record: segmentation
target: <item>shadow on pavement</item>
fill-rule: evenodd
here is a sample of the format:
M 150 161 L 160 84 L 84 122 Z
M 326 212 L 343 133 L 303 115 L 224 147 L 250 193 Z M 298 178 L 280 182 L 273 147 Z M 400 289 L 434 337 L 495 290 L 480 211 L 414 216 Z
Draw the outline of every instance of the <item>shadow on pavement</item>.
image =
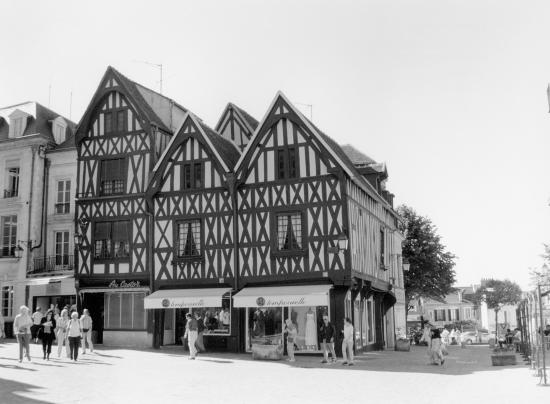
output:
M 32 385 L 4 379 L 0 378 L 0 395 L 2 403 L 19 404 L 19 403 L 23 404 L 51 404 L 51 402 L 47 401 L 33 399 L 19 395 L 19 393 L 26 393 L 31 392 L 35 394 L 38 387 Z

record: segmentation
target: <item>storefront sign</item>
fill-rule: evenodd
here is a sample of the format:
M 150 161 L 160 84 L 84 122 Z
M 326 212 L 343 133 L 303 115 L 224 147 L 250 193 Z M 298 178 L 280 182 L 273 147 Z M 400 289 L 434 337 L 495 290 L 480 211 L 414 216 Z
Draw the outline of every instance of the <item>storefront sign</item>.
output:
M 191 308 L 206 307 L 204 299 L 196 299 L 188 298 L 190 299 L 180 298 L 174 298 L 170 299 L 166 298 L 161 301 L 162 308 Z
M 141 286 L 140 282 L 138 281 L 134 281 L 128 282 L 124 281 L 124 280 L 119 283 L 118 283 L 114 280 L 109 284 L 109 288 L 113 289 L 124 288 L 140 288 Z
M 307 302 L 305 297 L 299 297 L 295 296 L 291 297 L 286 296 L 282 297 L 278 297 L 270 298 L 259 297 L 255 300 L 258 307 L 266 306 L 267 307 L 292 306 L 303 306 L 311 304 Z
M 234 298 L 234 307 L 274 307 L 297 306 L 324 306 L 328 305 L 328 294 L 323 294 L 297 295 L 267 296 L 242 296 L 236 295 Z
M 217 307 L 222 307 L 222 297 L 232 290 L 229 288 L 213 288 L 211 289 L 183 289 L 161 290 L 155 292 L 145 298 L 144 305 L 145 309 L 169 309 L 192 308 Z

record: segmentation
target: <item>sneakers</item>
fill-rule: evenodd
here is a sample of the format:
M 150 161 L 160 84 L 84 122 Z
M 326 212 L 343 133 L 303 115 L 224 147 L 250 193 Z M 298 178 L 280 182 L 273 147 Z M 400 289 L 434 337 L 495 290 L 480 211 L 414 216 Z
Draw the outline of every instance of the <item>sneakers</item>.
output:
M 348 364 L 348 362 L 347 361 L 343 361 L 342 364 L 344 366 Z
M 324 364 L 328 363 L 326 359 L 324 359 L 320 362 L 323 364 Z

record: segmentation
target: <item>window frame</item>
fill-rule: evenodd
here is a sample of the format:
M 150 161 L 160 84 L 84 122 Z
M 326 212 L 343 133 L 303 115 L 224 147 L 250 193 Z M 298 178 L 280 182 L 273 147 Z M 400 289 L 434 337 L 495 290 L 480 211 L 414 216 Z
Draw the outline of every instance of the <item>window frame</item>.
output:
M 118 156 L 114 157 L 105 158 L 100 160 L 100 164 L 98 176 L 99 176 L 98 183 L 100 196 L 111 196 L 122 195 L 126 193 L 127 182 L 128 172 L 128 157 L 123 157 Z M 103 182 L 107 182 L 103 180 L 104 166 L 108 161 L 113 161 L 118 160 L 123 162 L 123 168 L 120 179 L 112 179 L 109 181 L 123 181 L 122 192 L 117 192 L 105 193 Z
M 379 254 L 380 265 L 380 269 L 384 270 L 384 271 L 388 269 L 388 268 L 385 263 L 386 253 L 386 246 L 385 239 L 386 233 L 384 227 L 381 227 L 379 233 L 380 237 Z
M 132 253 L 132 236 L 131 238 L 132 230 L 132 220 L 130 219 L 121 220 L 117 218 L 112 220 L 102 220 L 94 221 L 92 228 L 92 241 L 91 246 L 92 250 L 91 253 L 94 262 L 125 262 L 129 261 Z M 115 257 L 115 242 L 116 242 L 113 238 L 113 233 L 114 223 L 118 223 L 120 222 L 128 222 L 129 228 L 127 243 L 128 245 L 128 256 L 119 257 Z M 97 241 L 95 237 L 97 224 L 108 223 L 110 227 L 109 232 L 109 237 L 107 246 L 109 250 L 109 256 L 104 256 L 96 257 L 96 251 Z M 105 240 L 104 238 L 99 240 Z
M 71 189 L 71 179 L 61 179 L 56 181 L 56 201 L 54 207 L 55 214 L 70 214 Z M 63 188 L 60 192 L 59 186 L 63 182 Z M 61 191 L 62 200 L 59 199 Z
M 15 249 L 17 245 L 17 215 L 4 215 L 0 217 L 0 225 L 1 229 L 0 240 L 0 258 L 15 258 Z M 9 220 L 10 224 L 10 229 L 8 237 L 14 243 L 10 243 L 7 247 L 4 245 L 5 231 L 6 221 Z M 4 255 L 4 249 L 8 247 L 8 253 Z M 13 223 L 13 218 L 15 218 L 15 223 Z
M 275 209 L 271 215 L 271 256 L 306 256 L 308 253 L 308 240 L 307 233 L 308 235 L 307 216 L 303 209 L 286 209 Z M 279 237 L 278 226 L 278 220 L 279 216 L 288 215 L 293 215 L 295 214 L 299 214 L 301 219 L 301 248 L 288 250 L 279 250 L 278 235 Z
M 66 268 L 70 266 L 71 258 L 71 235 L 69 230 L 55 230 L 54 233 L 54 256 L 55 264 L 56 268 Z M 61 246 L 61 254 L 58 254 L 58 246 Z M 61 242 L 58 241 L 58 235 L 61 235 Z M 60 261 L 58 261 L 58 257 L 60 257 Z M 64 239 L 66 234 L 66 240 Z
M 181 188 L 183 190 L 204 189 L 204 170 L 202 162 L 190 162 L 188 163 L 181 164 L 181 176 L 180 174 Z M 197 167 L 200 171 L 200 178 L 197 178 Z M 187 180 L 187 176 L 189 178 L 189 182 Z M 196 183 L 199 181 L 199 184 Z M 189 186 L 187 184 L 189 183 Z
M 129 331 L 147 331 L 147 310 L 143 308 L 143 329 L 134 327 L 135 319 L 135 315 L 134 310 L 136 306 L 135 301 L 136 296 L 142 295 L 143 300 L 147 295 L 146 291 L 129 291 L 125 292 L 121 292 L 105 293 L 104 298 L 105 315 L 104 320 L 104 330 Z M 116 295 L 118 299 L 119 323 L 119 327 L 112 327 L 110 311 L 111 307 L 111 297 Z M 132 307 L 132 324 L 130 328 L 126 327 L 122 327 L 123 314 L 127 315 L 129 313 L 123 313 L 123 307 Z M 131 295 L 131 304 L 127 306 L 123 306 L 123 300 L 122 295 Z M 143 305 L 139 306 L 143 307 Z
M 299 150 L 298 146 L 294 145 L 287 145 L 283 146 L 276 147 L 276 157 L 275 161 L 276 167 L 275 166 L 276 178 L 278 180 L 291 180 L 300 178 Z M 296 171 L 291 175 L 291 152 L 292 150 L 294 166 L 296 166 L 292 169 Z M 281 158 L 283 165 L 281 172 Z
M 173 226 L 174 254 L 174 262 L 189 261 L 198 261 L 203 260 L 204 256 L 204 231 L 203 220 L 198 217 L 193 217 L 191 218 L 179 219 L 174 221 L 175 226 Z M 199 240 L 198 254 L 192 255 L 179 255 L 180 250 L 179 231 L 180 225 L 192 223 L 193 222 L 198 222 L 200 235 Z
M 1 310 L 3 317 L 14 317 L 14 285 L 8 285 L 6 286 L 2 286 L 0 300 L 1 306 Z
M 19 196 L 20 180 L 21 168 L 19 165 L 13 164 L 8 164 L 6 168 L 5 174 L 6 180 L 6 189 L 4 189 L 4 198 L 13 198 Z M 16 172 L 12 172 L 12 170 L 16 170 Z

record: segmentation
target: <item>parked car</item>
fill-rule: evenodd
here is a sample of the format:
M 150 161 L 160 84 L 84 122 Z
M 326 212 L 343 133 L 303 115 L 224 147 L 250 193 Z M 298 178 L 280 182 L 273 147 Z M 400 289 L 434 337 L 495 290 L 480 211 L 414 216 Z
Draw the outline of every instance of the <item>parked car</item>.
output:
M 461 341 L 464 342 L 469 345 L 475 343 L 481 343 L 486 344 L 488 343 L 490 338 L 494 338 L 494 332 L 491 333 L 487 332 L 477 331 L 479 332 L 473 331 L 466 331 L 468 332 L 463 332 L 461 335 Z

